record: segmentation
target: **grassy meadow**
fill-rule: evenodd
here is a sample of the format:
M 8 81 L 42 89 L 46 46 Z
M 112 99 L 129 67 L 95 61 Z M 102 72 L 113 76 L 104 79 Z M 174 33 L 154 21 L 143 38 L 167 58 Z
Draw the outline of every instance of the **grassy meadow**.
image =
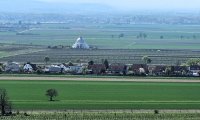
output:
M 12 102 L 13 106 L 15 110 L 54 110 L 77 109 L 79 110 L 84 109 L 199 109 L 200 99 L 199 91 L 200 91 L 200 83 L 154 83 L 132 82 L 103 82 L 76 81 L 30 81 L 5 81 L 0 81 L 0 88 L 4 88 L 7 90 L 9 97 Z M 59 95 L 54 102 L 49 102 L 47 97 L 45 95 L 45 91 L 50 88 L 54 88 L 58 90 Z

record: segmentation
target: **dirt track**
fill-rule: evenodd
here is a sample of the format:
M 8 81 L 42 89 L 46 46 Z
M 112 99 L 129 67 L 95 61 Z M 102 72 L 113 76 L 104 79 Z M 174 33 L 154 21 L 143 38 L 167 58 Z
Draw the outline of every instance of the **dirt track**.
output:
M 29 110 L 23 111 L 23 110 L 20 112 L 25 112 L 31 114 L 39 114 L 43 113 L 43 114 L 47 113 L 45 114 L 61 113 L 154 113 L 154 110 L 152 109 L 147 109 L 149 110 L 145 109 L 137 110 L 126 109 L 120 110 L 122 109 L 116 109 L 114 110 Z M 195 110 L 191 109 L 187 110 L 173 110 L 163 109 L 158 111 L 160 112 L 158 113 L 198 113 L 199 115 L 200 111 L 200 110 Z
M 120 81 L 137 82 L 170 82 L 187 83 L 200 83 L 200 79 L 198 80 L 191 80 L 193 79 L 189 80 L 185 79 L 184 80 L 178 79 L 173 79 L 175 78 L 169 79 L 154 79 L 142 78 L 136 79 L 138 78 L 82 78 L 76 77 L 78 78 L 72 77 L 14 77 L 2 76 L 1 78 L 0 76 L 0 80 L 52 80 L 69 81 Z

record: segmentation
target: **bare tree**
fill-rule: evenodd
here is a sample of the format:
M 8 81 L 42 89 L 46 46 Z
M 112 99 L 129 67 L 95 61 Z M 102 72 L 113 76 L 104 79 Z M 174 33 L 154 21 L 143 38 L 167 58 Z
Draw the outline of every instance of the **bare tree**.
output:
M 56 89 L 49 89 L 47 90 L 45 95 L 49 97 L 49 101 L 53 101 L 53 97 L 59 96 L 58 95 L 58 93 Z
M 170 76 L 170 75 L 172 72 L 172 67 L 167 67 L 165 70 L 165 75 Z
M 105 66 L 107 70 L 109 67 L 109 63 L 107 59 L 106 58 L 103 62 L 103 63 Z
M 194 38 L 192 39 L 196 39 L 197 38 L 196 35 L 191 36 Z
M 0 89 L 0 106 L 1 114 L 2 116 L 8 113 L 11 113 L 12 108 L 11 110 L 11 103 L 7 100 L 10 100 L 8 98 L 6 89 Z
M 147 34 L 145 33 L 143 33 L 144 40 L 145 39 L 147 38 Z
M 122 34 L 119 34 L 119 38 L 121 38 L 125 36 L 124 33 L 120 33 Z
M 50 60 L 51 59 L 47 56 L 45 56 L 44 60 L 46 64 L 47 66 L 47 64 Z
M 185 37 L 183 35 L 180 36 L 181 40 Z
M 88 62 L 88 65 L 94 65 L 94 61 L 92 60 Z
M 74 64 L 70 61 L 66 64 L 69 66 L 74 66 Z
M 77 59 L 76 61 L 80 66 L 82 64 L 82 60 L 81 59 Z
M 143 56 L 142 59 L 146 64 L 149 64 L 153 61 L 147 56 Z
M 138 38 L 142 39 L 146 39 L 147 38 L 147 34 L 145 33 L 140 32 L 138 36 L 137 34 L 137 39 L 140 39 Z

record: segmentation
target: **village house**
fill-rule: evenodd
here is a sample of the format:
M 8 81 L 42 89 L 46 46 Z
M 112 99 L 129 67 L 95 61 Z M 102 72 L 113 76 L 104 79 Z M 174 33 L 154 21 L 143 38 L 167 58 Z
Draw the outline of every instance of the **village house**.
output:
M 16 62 L 7 62 L 5 65 L 5 72 L 20 72 L 20 64 Z
M 135 75 L 147 74 L 148 72 L 148 66 L 145 64 L 133 64 L 130 69 L 133 73 Z
M 50 65 L 52 66 L 45 67 L 44 72 L 47 73 L 61 73 L 61 67 L 57 65 Z
M 157 65 L 149 67 L 149 72 L 151 75 L 160 76 L 164 76 L 165 75 L 165 71 L 167 67 L 168 66 L 160 65 Z
M 109 72 L 110 70 L 111 74 L 120 74 L 123 75 L 121 74 L 126 75 L 127 71 L 127 66 L 124 64 L 118 64 L 114 63 L 116 64 L 111 64 L 109 67 Z
M 69 65 L 68 65 L 64 63 L 60 64 L 62 65 L 59 65 L 61 69 L 61 73 L 67 73 L 70 69 Z
M 25 64 L 23 68 L 24 72 L 29 73 L 29 72 L 33 72 L 37 70 L 37 68 L 36 64 L 26 63 L 28 64 Z
M 81 66 L 69 66 L 69 71 L 67 72 L 70 72 L 72 74 L 82 74 L 83 72 L 83 67 Z
M 191 72 L 193 76 L 200 76 L 200 66 L 198 65 L 194 65 L 189 67 L 189 71 Z
M 46 73 L 65 73 L 78 74 L 82 74 L 83 70 L 81 69 L 84 67 L 80 66 L 77 66 L 73 65 L 75 66 L 70 66 L 63 63 L 64 64 L 56 65 L 51 65 L 44 68 L 46 69 L 42 70 Z
M 154 73 L 153 72 L 156 66 L 154 65 L 148 65 L 148 69 L 149 73 L 148 75 L 154 75 Z
M 171 66 L 171 67 L 173 74 L 173 75 L 178 76 L 186 76 L 188 72 L 189 71 L 187 66 Z
M 106 68 L 104 64 L 94 64 L 92 65 L 88 65 L 88 72 L 92 74 L 100 74 L 105 73 L 106 69 Z

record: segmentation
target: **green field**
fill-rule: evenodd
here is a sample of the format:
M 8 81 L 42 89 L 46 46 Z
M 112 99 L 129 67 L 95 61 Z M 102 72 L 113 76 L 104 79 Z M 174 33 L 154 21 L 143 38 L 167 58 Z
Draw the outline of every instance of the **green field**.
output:
M 200 30 L 199 25 L 161 25 L 157 24 L 149 25 L 144 24 L 128 25 L 116 25 L 112 24 L 106 25 L 101 24 L 93 25 L 82 25 L 60 24 L 42 24 L 40 25 L 30 26 L 30 29 L 22 31 L 12 32 L 0 32 L 0 43 L 24 44 L 39 45 L 62 45 L 71 46 L 79 36 L 83 36 L 90 45 L 98 46 L 98 48 L 103 49 L 107 48 L 116 49 L 199 49 L 200 40 L 199 42 L 200 34 Z M 140 33 L 144 33 L 148 36 L 144 39 L 138 39 L 137 37 Z M 125 37 L 119 38 L 119 34 L 123 33 Z M 17 32 L 25 34 L 26 35 L 16 35 Z M 163 39 L 160 39 L 160 36 L 163 36 Z M 184 38 L 180 38 L 181 35 Z
M 0 31 L 0 62 L 15 61 L 21 63 L 30 62 L 40 64 L 44 63 L 44 57 L 47 56 L 50 58 L 50 63 L 54 64 L 61 63 L 66 63 L 70 61 L 75 63 L 79 60 L 82 60 L 83 63 L 87 63 L 88 61 L 92 60 L 96 63 L 101 63 L 103 59 L 107 59 L 110 63 L 137 64 L 141 64 L 145 62 L 141 60 L 143 56 L 149 56 L 152 60 L 152 64 L 162 64 L 171 65 L 184 64 L 188 59 L 195 58 L 199 58 L 200 40 L 200 30 L 199 25 L 162 25 L 156 24 L 148 25 L 144 24 L 128 25 L 117 25 L 111 24 L 107 25 L 103 24 L 89 25 L 61 24 L 42 24 L 38 25 L 31 25 L 29 29 L 25 30 L 11 31 Z M 83 36 L 83 37 L 89 45 L 94 46 L 98 48 L 97 50 L 79 50 L 69 49 L 69 47 L 73 45 L 79 36 Z M 53 47 L 58 46 L 56 45 L 61 45 L 65 47 L 62 49 L 47 49 L 48 46 Z M 148 36 L 145 38 L 136 38 L 140 33 L 144 33 Z M 119 35 L 123 33 L 124 37 L 119 38 Z M 160 36 L 164 36 L 161 40 Z M 16 34 L 21 33 L 23 34 Z
M 98 82 L 76 81 L 5 81 L 0 81 L 0 88 L 6 88 L 11 101 L 15 110 L 54 110 L 77 109 L 200 109 L 200 97 L 199 93 L 200 89 L 200 83 L 151 83 L 129 82 Z M 49 102 L 47 97 L 44 95 L 46 90 L 50 88 L 54 88 L 58 90 L 59 95 L 54 102 Z

